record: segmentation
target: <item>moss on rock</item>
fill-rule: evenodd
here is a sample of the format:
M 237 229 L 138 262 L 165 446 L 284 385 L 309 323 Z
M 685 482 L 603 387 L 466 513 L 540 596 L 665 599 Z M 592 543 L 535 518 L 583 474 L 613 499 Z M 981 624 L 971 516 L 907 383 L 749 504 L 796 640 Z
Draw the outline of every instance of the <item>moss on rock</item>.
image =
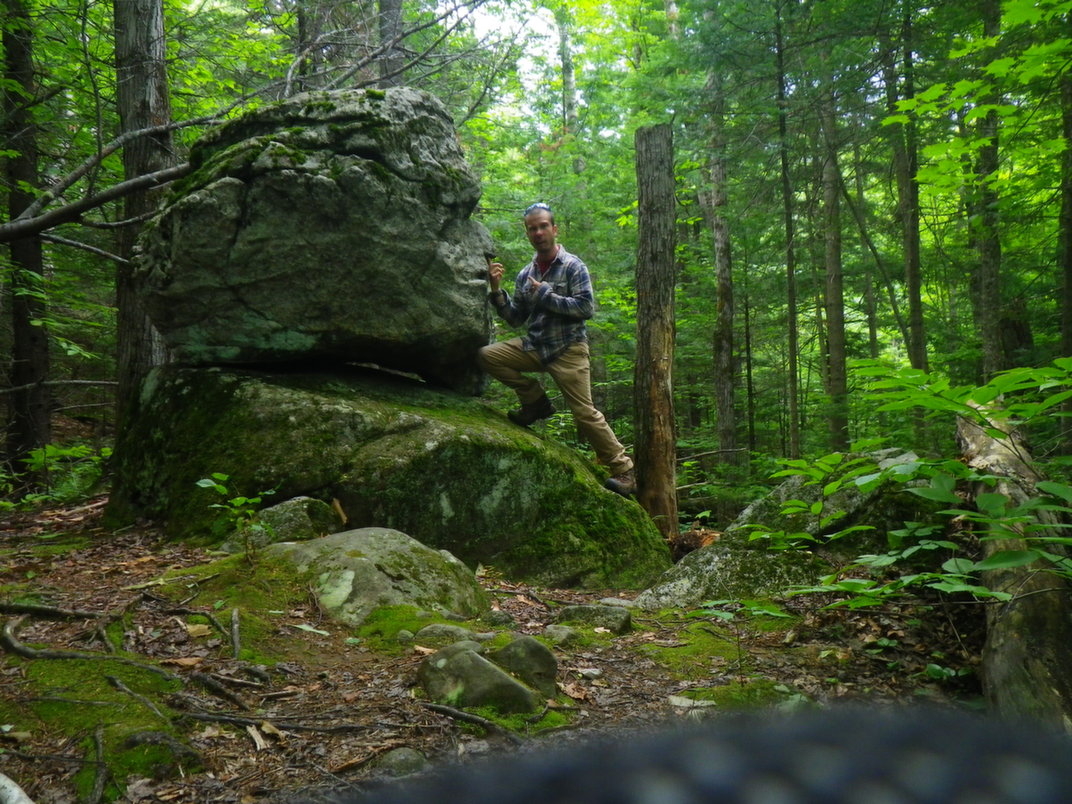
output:
M 494 567 L 507 576 L 548 586 L 642 588 L 670 566 L 668 547 L 638 504 L 602 489 L 598 472 L 575 452 L 514 425 L 479 401 L 414 381 L 375 372 L 285 374 L 231 370 L 164 367 L 153 372 L 145 387 L 141 410 L 124 433 L 114 456 L 115 484 L 108 515 L 113 523 L 144 517 L 164 522 L 173 537 L 223 539 L 230 526 L 212 506 L 217 495 L 195 484 L 213 473 L 227 473 L 236 494 L 250 496 L 274 488 L 271 504 L 302 495 L 326 501 L 338 499 L 351 527 L 385 527 L 400 530 L 426 545 L 447 550 L 473 568 L 479 563 Z

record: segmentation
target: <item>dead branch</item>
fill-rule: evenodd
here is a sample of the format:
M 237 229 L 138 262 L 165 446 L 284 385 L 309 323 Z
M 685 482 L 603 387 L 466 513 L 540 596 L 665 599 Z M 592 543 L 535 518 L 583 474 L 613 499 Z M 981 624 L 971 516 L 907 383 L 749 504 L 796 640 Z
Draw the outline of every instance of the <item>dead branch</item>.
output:
M 120 692 L 129 696 L 147 708 L 161 719 L 167 721 L 168 717 L 163 713 L 147 697 L 132 690 L 128 687 L 119 679 L 113 676 L 106 675 L 105 679 L 111 686 Z
M 90 804 L 96 804 L 102 800 L 105 787 L 110 775 L 109 770 L 105 762 L 103 732 L 104 724 L 98 724 L 94 733 L 94 743 L 96 771 L 93 789 L 86 800 Z
M 67 609 L 45 605 L 0 601 L 0 613 L 30 615 L 43 619 L 56 620 L 81 619 L 94 619 L 104 616 L 104 613 Z
M 207 674 L 195 672 L 190 674 L 190 679 L 199 683 L 207 690 L 212 693 L 243 710 L 249 711 L 252 707 L 239 695 L 228 689 L 213 677 Z
M 0 389 L 0 395 L 3 395 L 42 386 L 51 387 L 51 386 L 74 385 L 113 386 L 119 385 L 116 381 L 98 380 L 80 380 L 69 379 L 65 380 L 52 380 L 12 387 L 4 388 Z
M 273 718 L 273 722 L 282 730 L 312 732 L 326 734 L 371 731 L 375 726 L 355 724 L 340 724 L 333 726 L 318 726 L 288 719 Z M 257 726 L 264 722 L 264 718 L 258 719 L 240 716 L 197 712 L 184 712 L 180 717 L 187 717 L 198 721 L 224 723 L 237 726 L 245 727 L 250 725 Z
M 0 648 L 7 652 L 29 659 L 76 659 L 112 661 L 155 673 L 169 680 L 181 681 L 180 677 L 160 668 L 123 657 L 101 654 L 73 651 L 29 648 L 18 640 L 16 634 L 25 619 L 24 615 L 6 621 L 0 631 Z
M 421 702 L 421 706 L 435 712 L 449 716 L 453 719 L 478 725 L 490 732 L 503 737 L 515 745 L 520 745 L 525 742 L 520 736 L 483 717 L 447 706 L 428 702 Z

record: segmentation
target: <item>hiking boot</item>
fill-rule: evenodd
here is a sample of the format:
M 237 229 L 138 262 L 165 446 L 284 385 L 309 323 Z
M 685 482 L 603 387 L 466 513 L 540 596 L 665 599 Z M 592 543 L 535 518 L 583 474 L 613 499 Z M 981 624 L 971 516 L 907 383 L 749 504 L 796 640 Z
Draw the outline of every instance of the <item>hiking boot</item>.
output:
M 526 427 L 539 420 L 547 418 L 555 412 L 554 406 L 545 394 L 541 399 L 529 404 L 524 404 L 518 409 L 507 412 L 507 416 L 513 423 Z
M 627 471 L 611 477 L 606 480 L 604 484 L 605 488 L 626 497 L 635 495 L 637 488 L 634 471 L 631 469 Z

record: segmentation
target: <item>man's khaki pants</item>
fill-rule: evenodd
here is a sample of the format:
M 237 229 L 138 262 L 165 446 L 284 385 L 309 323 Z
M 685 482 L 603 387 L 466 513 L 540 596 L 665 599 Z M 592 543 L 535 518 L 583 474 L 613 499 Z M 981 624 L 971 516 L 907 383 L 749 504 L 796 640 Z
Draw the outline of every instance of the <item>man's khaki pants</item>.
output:
M 544 372 L 549 373 L 568 404 L 580 433 L 593 447 L 600 462 L 608 468 L 612 475 L 618 475 L 633 468 L 633 463 L 601 413 L 594 406 L 591 390 L 589 348 L 586 342 L 576 343 L 547 365 L 543 364 L 535 352 L 523 350 L 521 337 L 484 346 L 479 353 L 479 363 L 486 372 L 514 390 L 523 406 L 538 402 L 545 393 L 539 381 L 521 372 Z

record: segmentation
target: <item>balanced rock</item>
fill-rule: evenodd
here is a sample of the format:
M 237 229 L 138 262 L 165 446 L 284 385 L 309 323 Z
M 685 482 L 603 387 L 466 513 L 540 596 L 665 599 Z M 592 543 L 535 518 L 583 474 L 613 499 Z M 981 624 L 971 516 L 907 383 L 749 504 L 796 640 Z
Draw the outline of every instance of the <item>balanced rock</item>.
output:
M 408 372 L 468 393 L 477 392 L 481 376 L 473 361 L 478 348 L 489 341 L 490 319 L 485 299 L 486 256 L 493 248 L 485 227 L 470 218 L 480 195 L 480 184 L 466 164 L 447 110 L 429 93 L 401 88 L 307 93 L 253 111 L 221 127 L 195 145 L 190 159 L 196 170 L 178 184 L 141 239 L 137 270 L 151 318 L 177 359 L 190 365 L 366 362 Z

